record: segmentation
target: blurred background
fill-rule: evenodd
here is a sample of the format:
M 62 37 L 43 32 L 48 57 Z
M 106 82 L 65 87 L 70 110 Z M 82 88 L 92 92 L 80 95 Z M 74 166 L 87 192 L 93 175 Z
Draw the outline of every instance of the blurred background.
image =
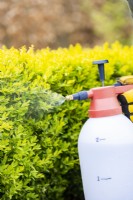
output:
M 71 44 L 79 43 L 85 47 L 92 47 L 95 45 L 99 45 L 105 42 L 113 42 L 119 40 L 123 44 L 129 45 L 133 43 L 132 35 L 133 29 L 133 23 L 129 9 L 126 0 L 92 0 L 94 1 L 86 0 L 0 0 L 0 46 L 4 45 L 8 47 L 14 46 L 15 48 L 19 48 L 24 45 L 28 47 L 32 45 L 37 49 L 42 48 L 49 47 L 54 49 L 60 47 L 67 47 Z

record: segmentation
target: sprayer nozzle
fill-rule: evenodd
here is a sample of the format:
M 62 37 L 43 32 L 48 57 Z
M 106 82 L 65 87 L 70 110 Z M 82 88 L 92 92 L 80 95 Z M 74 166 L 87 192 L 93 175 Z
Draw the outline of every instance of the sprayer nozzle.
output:
M 70 101 L 71 100 L 83 100 L 88 99 L 88 92 L 86 91 L 82 91 L 71 95 L 66 96 L 66 100 Z
M 73 100 L 74 100 L 73 97 L 73 95 L 68 95 L 67 97 L 66 95 L 66 100 L 70 101 Z

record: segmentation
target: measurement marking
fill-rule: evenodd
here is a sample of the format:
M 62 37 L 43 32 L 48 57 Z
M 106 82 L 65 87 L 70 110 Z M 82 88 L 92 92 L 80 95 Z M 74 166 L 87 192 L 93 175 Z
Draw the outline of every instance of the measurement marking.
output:
M 100 177 L 98 175 L 97 177 L 97 181 L 100 181 Z
M 98 138 L 97 136 L 96 141 L 96 142 L 105 141 L 107 139 L 105 138 Z
M 97 177 L 97 181 L 105 181 L 113 179 L 111 177 L 101 178 L 98 176 Z
M 110 177 L 108 178 L 101 178 L 101 180 L 109 180 L 113 178 Z

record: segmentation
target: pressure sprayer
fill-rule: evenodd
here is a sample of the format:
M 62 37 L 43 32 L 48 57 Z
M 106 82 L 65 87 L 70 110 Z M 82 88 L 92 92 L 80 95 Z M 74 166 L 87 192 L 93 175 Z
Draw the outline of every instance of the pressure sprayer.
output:
M 85 200 L 133 200 L 133 124 L 127 117 L 122 114 L 122 110 L 117 98 L 118 95 L 131 89 L 133 89 L 133 85 L 117 86 L 104 86 L 104 63 L 108 63 L 108 60 L 101 60 L 99 61 L 94 61 L 93 64 L 98 64 L 100 75 L 100 79 L 102 82 L 103 87 L 94 88 L 88 91 L 83 91 L 73 95 L 67 96 L 67 100 L 83 100 L 88 98 L 92 100 L 91 101 L 89 112 L 89 118 L 83 126 L 80 133 L 78 143 L 78 148 L 81 171 L 83 186 L 84 190 Z

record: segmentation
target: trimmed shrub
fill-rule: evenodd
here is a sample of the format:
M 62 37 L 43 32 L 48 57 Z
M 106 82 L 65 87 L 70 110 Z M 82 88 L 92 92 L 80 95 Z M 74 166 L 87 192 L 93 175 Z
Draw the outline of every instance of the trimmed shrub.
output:
M 132 60 L 133 50 L 133 46 L 123 46 L 117 42 L 111 45 L 106 43 L 102 46 L 97 46 L 92 49 L 87 48 L 83 48 L 79 45 L 69 47 L 64 49 L 60 48 L 56 50 L 45 49 L 34 51 L 33 46 L 28 49 L 24 47 L 18 50 L 14 48 L 8 49 L 4 46 L 0 51 L 0 200 L 14 199 L 29 200 L 33 199 L 62 200 L 83 200 L 83 195 L 77 148 L 77 143 L 80 130 L 83 124 L 88 117 L 89 100 L 83 101 L 64 102 L 64 104 L 60 105 L 64 100 L 63 96 L 83 90 L 87 90 L 100 85 L 97 67 L 92 65 L 92 60 L 107 59 L 111 62 L 105 66 L 106 79 L 105 84 L 110 85 L 114 83 L 117 77 L 124 75 L 128 75 L 133 74 Z

